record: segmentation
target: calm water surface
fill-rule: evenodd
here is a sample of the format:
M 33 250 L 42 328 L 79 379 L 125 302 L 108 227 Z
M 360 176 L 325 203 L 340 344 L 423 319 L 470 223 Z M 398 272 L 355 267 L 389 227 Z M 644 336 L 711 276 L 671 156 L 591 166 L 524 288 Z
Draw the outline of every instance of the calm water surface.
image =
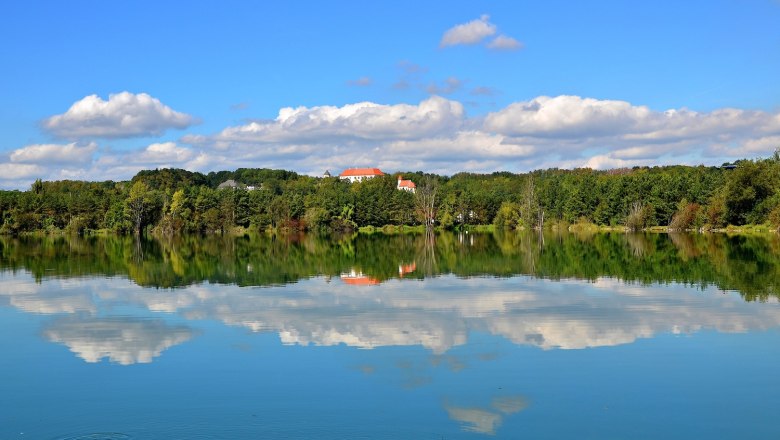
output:
M 412 236 L 186 238 L 166 241 L 113 238 L 0 239 L 0 439 L 388 439 L 547 438 L 610 439 L 780 439 L 780 376 L 776 372 L 780 359 L 780 243 L 777 237 L 737 237 L 698 235 L 501 235 L 441 234 L 434 237 Z

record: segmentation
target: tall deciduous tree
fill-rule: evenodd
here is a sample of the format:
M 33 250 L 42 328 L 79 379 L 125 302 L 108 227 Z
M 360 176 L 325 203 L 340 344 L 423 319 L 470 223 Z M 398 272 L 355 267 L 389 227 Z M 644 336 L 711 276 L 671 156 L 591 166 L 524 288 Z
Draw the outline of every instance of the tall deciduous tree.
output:
M 425 224 L 427 229 L 432 229 L 436 218 L 437 209 L 436 200 L 438 189 L 438 184 L 432 177 L 426 177 L 422 183 L 423 184 L 417 186 L 415 194 L 415 210 L 419 220 Z
M 136 235 L 140 235 L 143 228 L 149 221 L 155 204 L 154 195 L 149 189 L 145 183 L 137 181 L 131 188 L 125 203 L 125 212 L 133 226 L 133 230 Z

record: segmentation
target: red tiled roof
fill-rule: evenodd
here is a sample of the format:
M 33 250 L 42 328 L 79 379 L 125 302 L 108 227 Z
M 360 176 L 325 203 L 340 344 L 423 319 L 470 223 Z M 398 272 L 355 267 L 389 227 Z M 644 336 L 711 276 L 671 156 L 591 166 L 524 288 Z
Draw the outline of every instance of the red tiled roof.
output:
M 377 168 L 350 168 L 343 171 L 340 175 L 341 177 L 360 176 L 376 176 L 385 175 L 382 171 Z
M 416 269 L 416 262 L 412 262 L 411 264 L 407 264 L 405 265 L 403 264 L 399 266 L 399 276 L 402 277 L 405 275 L 415 271 Z
M 409 180 L 399 180 L 398 183 L 398 187 L 416 188 L 416 184 L 413 181 Z
M 346 284 L 353 285 L 377 285 L 381 283 L 377 279 L 365 276 L 358 276 L 354 277 L 348 276 L 341 276 L 341 280 Z

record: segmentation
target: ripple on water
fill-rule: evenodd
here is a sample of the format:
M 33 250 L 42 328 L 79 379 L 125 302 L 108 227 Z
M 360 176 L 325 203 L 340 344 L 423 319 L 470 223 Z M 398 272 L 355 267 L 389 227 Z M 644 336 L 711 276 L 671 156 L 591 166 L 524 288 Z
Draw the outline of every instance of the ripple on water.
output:
M 100 432 L 98 433 L 91 433 L 87 434 L 70 436 L 63 437 L 59 437 L 55 440 L 131 440 L 131 436 L 122 433 L 114 432 Z

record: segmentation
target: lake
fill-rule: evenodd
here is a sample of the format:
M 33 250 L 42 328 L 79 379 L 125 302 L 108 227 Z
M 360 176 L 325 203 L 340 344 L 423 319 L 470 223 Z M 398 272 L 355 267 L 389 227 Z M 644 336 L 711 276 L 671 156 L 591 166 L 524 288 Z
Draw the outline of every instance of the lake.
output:
M 780 439 L 780 374 L 780 240 L 776 235 L 742 236 L 695 234 L 527 233 L 406 235 L 189 237 L 166 240 L 108 237 L 0 238 L 0 439 L 469 439 L 473 438 L 594 439 Z

